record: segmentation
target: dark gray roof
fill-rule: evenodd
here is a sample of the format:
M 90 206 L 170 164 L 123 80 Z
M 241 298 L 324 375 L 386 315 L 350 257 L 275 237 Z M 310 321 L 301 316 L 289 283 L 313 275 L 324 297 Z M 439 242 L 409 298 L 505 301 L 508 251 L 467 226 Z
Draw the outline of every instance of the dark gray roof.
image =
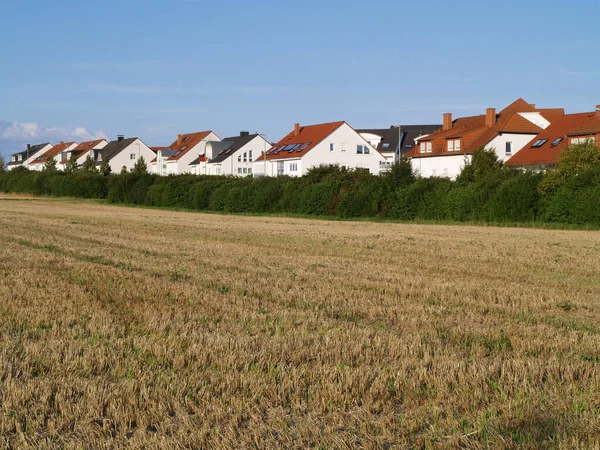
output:
M 51 144 L 47 143 L 42 144 L 32 145 L 30 148 L 13 154 L 11 156 L 23 155 L 25 158 L 29 152 L 29 157 L 44 148 L 46 146 Z
M 110 161 L 112 158 L 125 149 L 135 141 L 138 137 L 129 138 L 120 140 L 112 141 L 103 148 L 100 151 L 101 158 Z M 97 166 L 101 164 L 101 162 L 97 162 Z
M 246 136 L 238 136 L 225 138 L 221 142 L 225 144 L 230 144 L 225 146 L 214 158 L 210 160 L 210 163 L 221 163 L 241 148 L 260 135 L 256 134 L 251 134 Z
M 441 128 L 443 125 L 401 125 L 399 126 L 392 126 L 386 129 L 366 129 L 356 130 L 360 133 L 368 133 L 377 135 L 381 137 L 381 142 L 376 146 L 379 152 L 384 154 L 395 153 L 399 150 L 402 155 L 408 152 L 415 144 L 415 138 L 424 135 L 429 134 Z

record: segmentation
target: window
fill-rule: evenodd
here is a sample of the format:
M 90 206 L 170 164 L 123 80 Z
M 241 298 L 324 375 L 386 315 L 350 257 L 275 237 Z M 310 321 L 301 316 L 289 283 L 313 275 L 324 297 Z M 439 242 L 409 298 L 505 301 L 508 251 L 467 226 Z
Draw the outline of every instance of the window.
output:
M 580 137 L 578 138 L 572 138 L 570 142 L 572 143 L 570 144 L 580 144 L 585 143 L 589 141 L 594 142 L 594 138 L 592 137 Z
M 243 161 L 246 162 L 247 162 L 247 155 L 246 151 L 243 155 Z
M 182 148 L 181 146 L 181 151 L 183 151 L 187 149 L 187 146 L 183 146 Z
M 241 158 L 242 158 L 241 154 L 239 155 L 238 156 L 238 162 L 241 162 Z
M 357 154 L 363 154 L 363 145 L 357 145 Z
M 363 148 L 364 152 L 364 154 L 368 154 L 370 153 L 370 149 L 368 145 L 367 147 L 366 144 Z
M 385 149 L 388 149 L 390 145 L 389 143 L 383 143 L 382 147 Z
M 330 152 L 333 152 L 335 149 L 335 145 L 334 143 L 330 143 Z
M 556 139 L 552 142 L 551 146 L 552 145 L 553 147 L 559 144 L 563 139 L 562 137 Z
M 241 174 L 242 172 L 242 168 L 238 168 L 238 173 Z
M 248 174 L 252 174 L 252 168 L 248 168 Z
M 456 140 L 451 140 L 447 141 L 447 150 L 450 152 L 456 151 L 460 151 L 461 147 L 461 143 L 460 139 L 454 139 Z M 431 144 L 430 142 L 427 144 Z
M 289 170 L 292 172 L 296 172 L 298 170 L 298 166 L 297 163 L 291 163 L 289 167 Z
M 249 152 L 249 162 L 252 162 L 253 160 L 253 152 L 251 149 Z
M 506 142 L 505 147 L 505 155 L 507 156 L 511 156 L 512 154 L 512 142 Z
M 243 173 L 246 174 L 247 172 L 247 168 L 243 168 Z
M 136 157 L 135 153 L 131 153 L 130 156 L 130 160 L 135 160 L 136 158 Z
M 341 146 L 341 150 L 342 152 L 346 152 L 347 150 L 347 145 L 346 143 L 342 143 Z
M 534 142 L 532 146 L 534 148 L 538 148 L 543 146 L 547 141 L 547 139 L 539 139 Z
M 368 154 L 370 153 L 370 149 L 369 146 L 365 145 L 357 145 L 357 154 Z

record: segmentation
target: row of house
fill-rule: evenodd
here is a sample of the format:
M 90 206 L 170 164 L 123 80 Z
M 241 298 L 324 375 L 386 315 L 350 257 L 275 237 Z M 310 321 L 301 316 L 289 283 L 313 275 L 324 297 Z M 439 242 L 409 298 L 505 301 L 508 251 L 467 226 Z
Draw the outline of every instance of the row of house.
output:
M 569 145 L 590 140 L 598 143 L 600 131 L 600 105 L 593 112 L 566 114 L 562 108 L 539 108 L 520 98 L 498 112 L 495 108 L 488 108 L 482 115 L 454 118 L 451 113 L 444 113 L 441 124 L 394 126 L 382 129 L 355 129 L 343 121 L 303 126 L 296 124 L 290 133 L 276 143 L 270 143 L 262 134 L 242 132 L 237 136 L 221 139 L 213 130 L 179 135 L 169 147 L 149 147 L 137 137 L 129 138 L 122 136 L 111 142 L 102 139 L 83 143 L 61 142 L 54 146 L 50 144 L 28 145 L 26 149 L 12 155 L 8 168 L 23 166 L 40 171 L 51 157 L 56 160 L 58 169 L 64 169 L 66 163 L 73 155 L 80 166 L 89 158 L 99 167 L 105 160 L 114 172 L 131 171 L 138 159 L 144 159 L 150 172 L 162 175 L 182 174 L 246 176 L 302 176 L 312 167 L 324 164 L 333 164 L 352 169 L 361 168 L 377 175 L 386 171 L 403 156 L 409 158 L 414 170 L 423 177 L 440 176 L 455 178 L 478 148 L 492 149 L 506 165 L 529 168 L 537 170 L 548 168 L 556 164 L 559 153 Z

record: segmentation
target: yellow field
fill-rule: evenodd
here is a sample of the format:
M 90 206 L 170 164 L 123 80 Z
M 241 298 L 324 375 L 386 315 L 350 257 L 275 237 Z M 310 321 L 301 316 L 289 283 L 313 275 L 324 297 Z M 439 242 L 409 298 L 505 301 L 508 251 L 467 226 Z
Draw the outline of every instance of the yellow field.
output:
M 254 448 L 296 447 L 339 448 L 511 448 L 595 448 L 600 443 L 600 232 L 412 225 L 210 215 L 117 207 L 82 201 L 0 198 L 0 444 L 11 447 Z

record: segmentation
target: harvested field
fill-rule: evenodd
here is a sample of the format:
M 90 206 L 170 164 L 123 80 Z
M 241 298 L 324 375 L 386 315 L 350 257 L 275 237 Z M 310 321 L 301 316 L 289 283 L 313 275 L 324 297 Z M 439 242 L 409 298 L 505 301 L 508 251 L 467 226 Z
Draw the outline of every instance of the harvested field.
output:
M 6 447 L 257 448 L 592 448 L 600 446 L 600 232 L 458 226 L 435 226 L 211 215 L 108 206 L 81 200 L 0 198 L 0 443 Z

